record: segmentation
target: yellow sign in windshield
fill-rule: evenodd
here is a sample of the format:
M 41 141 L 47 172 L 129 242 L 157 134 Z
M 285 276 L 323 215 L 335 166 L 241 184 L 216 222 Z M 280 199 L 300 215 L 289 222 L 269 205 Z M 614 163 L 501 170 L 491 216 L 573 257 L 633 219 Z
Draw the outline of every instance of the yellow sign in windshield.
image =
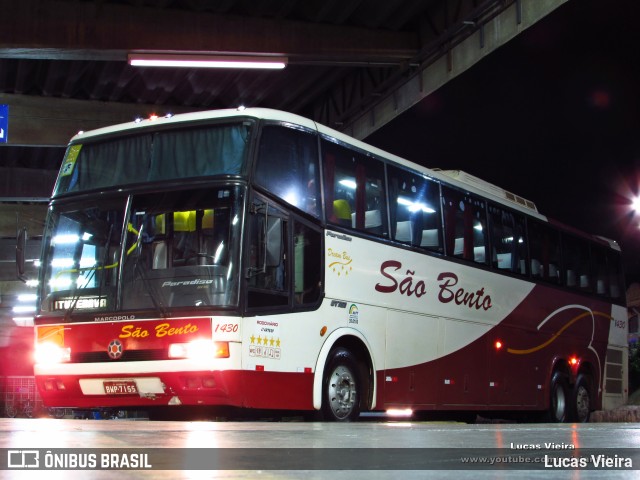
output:
M 75 144 L 68 148 L 67 154 L 63 163 L 61 167 L 60 176 L 62 177 L 71 175 L 73 173 L 74 167 L 82 146 L 81 144 Z

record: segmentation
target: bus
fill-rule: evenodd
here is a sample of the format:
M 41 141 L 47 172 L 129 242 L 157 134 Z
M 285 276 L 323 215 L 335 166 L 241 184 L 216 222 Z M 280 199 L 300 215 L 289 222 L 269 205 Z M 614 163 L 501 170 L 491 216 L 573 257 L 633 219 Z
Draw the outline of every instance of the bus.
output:
M 332 421 L 352 421 L 364 412 L 384 411 L 539 414 L 551 422 L 587 421 L 592 411 L 626 403 L 628 344 L 620 249 L 616 242 L 577 231 L 542 216 L 532 202 L 461 171 L 432 171 L 297 115 L 268 109 L 240 108 L 155 118 L 79 133 L 69 143 L 51 199 L 43 239 L 35 338 L 35 380 L 46 406 L 71 408 L 236 407 L 243 409 L 302 411 Z

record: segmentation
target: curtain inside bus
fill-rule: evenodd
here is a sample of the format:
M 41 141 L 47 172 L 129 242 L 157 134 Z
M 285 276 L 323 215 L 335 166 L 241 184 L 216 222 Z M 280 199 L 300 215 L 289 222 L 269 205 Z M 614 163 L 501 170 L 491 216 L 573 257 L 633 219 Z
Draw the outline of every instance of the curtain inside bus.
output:
M 127 137 L 96 143 L 71 145 L 67 150 L 53 195 L 71 192 L 77 192 L 112 186 L 206 176 L 221 175 L 242 175 L 245 171 L 250 131 L 250 126 L 244 124 L 237 124 L 152 133 Z

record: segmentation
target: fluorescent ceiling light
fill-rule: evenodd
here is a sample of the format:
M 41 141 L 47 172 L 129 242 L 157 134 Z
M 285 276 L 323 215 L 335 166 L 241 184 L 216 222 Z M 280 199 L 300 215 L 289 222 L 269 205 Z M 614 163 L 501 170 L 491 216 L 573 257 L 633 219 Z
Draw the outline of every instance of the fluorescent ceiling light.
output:
M 129 53 L 128 58 L 128 63 L 133 66 L 148 67 L 167 67 L 190 68 L 234 68 L 257 69 L 283 69 L 287 64 L 287 57 L 259 56 L 244 56 L 204 55 L 190 54 L 186 55 L 176 54 Z

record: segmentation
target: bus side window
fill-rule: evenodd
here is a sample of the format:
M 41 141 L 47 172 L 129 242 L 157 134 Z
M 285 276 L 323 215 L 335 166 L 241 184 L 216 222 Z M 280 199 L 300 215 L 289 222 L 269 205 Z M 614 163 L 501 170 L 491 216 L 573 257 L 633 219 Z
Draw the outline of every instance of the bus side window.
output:
M 445 244 L 445 250 L 447 255 L 481 264 L 488 264 L 488 258 L 486 254 L 487 242 L 486 214 L 484 201 L 470 195 L 443 186 L 443 196 Z
M 494 205 L 489 205 L 488 209 L 489 213 L 489 224 L 491 239 L 491 248 L 492 252 L 491 259 L 492 266 L 500 270 L 504 270 L 523 275 L 527 275 L 526 249 L 524 220 L 523 216 L 517 214 L 503 209 Z
M 442 252 L 439 192 L 438 184 L 419 175 L 391 166 L 387 167 L 389 185 L 390 221 L 392 238 L 396 241 L 438 252 Z
M 323 140 L 323 169 L 325 184 L 325 209 L 328 222 L 334 224 L 380 236 L 387 236 L 387 213 L 385 193 L 384 164 L 375 158 L 365 156 L 354 150 Z
M 246 276 L 248 283 L 248 307 L 286 307 L 289 302 L 288 291 L 289 287 L 288 266 L 288 244 L 287 237 L 288 226 L 284 212 L 265 202 L 255 199 L 252 210 L 248 218 L 249 226 L 249 243 L 247 263 L 248 267 Z M 279 239 L 278 245 L 281 250 L 276 253 L 272 247 L 277 244 L 270 244 L 271 238 Z M 272 236 L 273 229 L 280 229 L 279 234 Z
M 262 186 L 288 203 L 316 217 L 320 217 L 320 187 L 317 148 L 317 139 L 315 135 L 294 129 L 277 126 L 265 126 L 262 131 L 255 177 L 255 182 Z
M 587 242 L 567 235 L 563 235 L 563 254 L 565 277 L 565 284 L 569 287 L 579 289 L 585 291 L 591 291 L 592 289 L 589 247 Z
M 296 220 L 294 223 L 293 241 L 294 257 L 293 261 L 294 265 L 294 305 L 314 304 L 319 300 L 322 288 L 321 279 L 322 268 L 321 257 L 321 243 L 322 237 L 320 232 Z
M 621 257 L 619 253 L 611 251 L 607 253 L 607 259 L 610 282 L 609 294 L 612 299 L 624 299 L 625 293 L 623 287 Z
M 592 251 L 593 261 L 594 276 L 596 293 L 604 297 L 616 299 L 620 299 L 623 293 L 621 287 L 622 283 L 621 276 L 622 272 L 620 255 L 615 252 L 606 251 L 603 247 L 594 246 Z
M 531 273 L 533 278 L 544 280 L 553 283 L 558 284 L 562 278 L 560 267 L 560 246 L 559 233 L 551 227 L 535 221 L 528 222 L 528 229 L 530 246 L 531 266 Z

